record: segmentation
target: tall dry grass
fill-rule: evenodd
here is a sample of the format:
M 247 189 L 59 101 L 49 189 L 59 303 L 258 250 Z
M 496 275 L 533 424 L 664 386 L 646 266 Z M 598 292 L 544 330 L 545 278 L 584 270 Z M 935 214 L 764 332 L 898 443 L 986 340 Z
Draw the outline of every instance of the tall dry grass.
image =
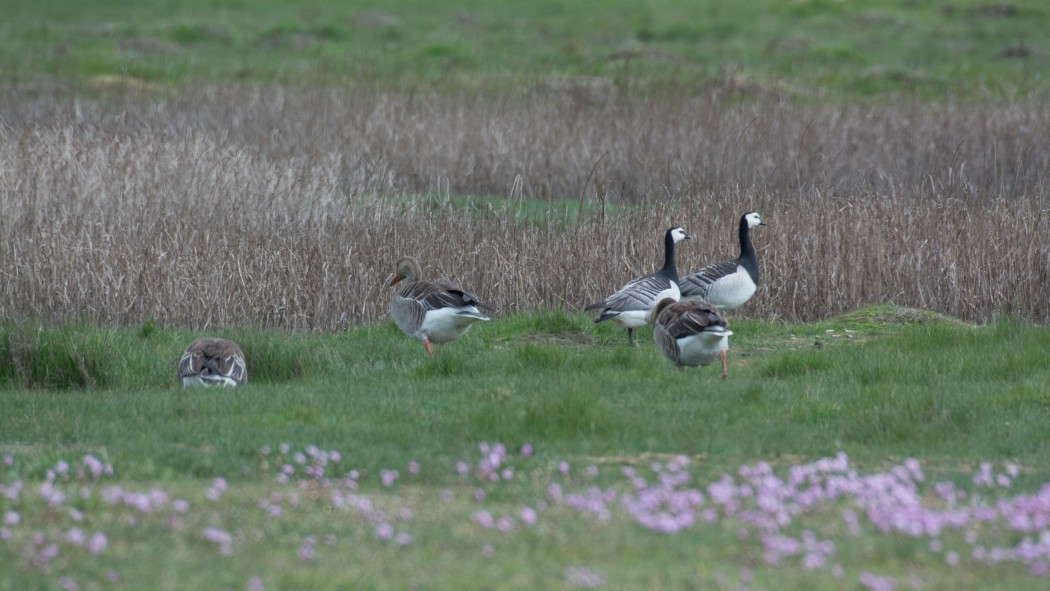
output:
M 0 112 L 0 316 L 61 321 L 75 317 L 124 324 L 146 321 L 197 329 L 249 324 L 307 330 L 330 330 L 383 318 L 389 291 L 381 282 L 399 254 L 417 255 L 432 274 L 462 283 L 506 312 L 544 306 L 577 309 L 660 264 L 663 229 L 680 224 L 696 237 L 679 250 L 682 272 L 736 255 L 735 227 L 742 211 L 758 208 L 770 225 L 755 232 L 765 284 L 739 315 L 796 320 L 820 319 L 868 303 L 894 302 L 983 321 L 1005 311 L 1040 322 L 1050 321 L 1050 107 L 1040 105 L 847 107 L 794 106 L 772 100 L 746 106 L 708 99 L 629 100 L 573 93 L 491 97 L 255 88 L 199 89 L 161 100 L 99 100 L 59 91 L 46 97 L 6 88 Z M 638 204 L 623 215 L 551 215 L 537 223 L 519 218 L 517 204 L 523 198 L 564 198 Z M 501 195 L 509 206 L 474 212 L 453 207 L 448 197 L 461 194 Z

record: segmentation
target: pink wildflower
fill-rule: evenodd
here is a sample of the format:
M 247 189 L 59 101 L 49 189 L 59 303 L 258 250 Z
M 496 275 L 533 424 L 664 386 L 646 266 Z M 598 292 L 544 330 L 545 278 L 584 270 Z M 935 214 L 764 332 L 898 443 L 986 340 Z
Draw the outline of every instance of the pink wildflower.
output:
M 94 555 L 97 555 L 105 549 L 108 543 L 106 536 L 101 532 L 96 531 L 87 541 L 87 548 L 90 553 Z
M 519 511 L 519 516 L 521 520 L 525 525 L 530 526 L 534 525 L 537 520 L 537 513 L 533 508 L 529 507 L 524 507 Z

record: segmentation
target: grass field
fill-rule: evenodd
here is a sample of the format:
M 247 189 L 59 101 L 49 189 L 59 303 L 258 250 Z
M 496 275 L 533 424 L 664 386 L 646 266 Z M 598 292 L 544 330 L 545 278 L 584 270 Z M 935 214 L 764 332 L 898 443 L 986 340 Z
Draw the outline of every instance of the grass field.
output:
M 1050 413 L 1046 388 L 1050 333 L 1009 319 L 980 327 L 893 307 L 878 307 L 814 324 L 736 322 L 728 381 L 719 381 L 717 368 L 677 371 L 647 342 L 627 349 L 623 333 L 578 316 L 544 311 L 499 318 L 428 357 L 389 322 L 330 336 L 233 331 L 249 359 L 250 385 L 236 390 L 181 391 L 171 372 L 187 333 L 154 329 L 49 328 L 31 324 L 8 324 L 4 367 L 20 368 L 5 380 L 0 501 L 4 515 L 0 556 L 19 567 L 0 576 L 0 588 L 338 588 L 633 588 L 656 585 L 666 588 L 843 588 L 895 581 L 898 588 L 948 589 L 1009 583 L 1012 588 L 1040 588 L 1049 557 L 1045 543 L 1047 455 L 1043 432 Z
M 93 88 L 160 89 L 193 81 L 240 81 L 407 87 L 458 86 L 501 92 L 577 85 L 583 92 L 616 88 L 646 93 L 691 88 L 746 97 L 774 93 L 821 101 L 875 97 L 959 98 L 964 100 L 1011 99 L 1046 96 L 1047 48 L 1045 38 L 1050 12 L 1040 0 L 994 3 L 972 0 L 941 3 L 888 0 L 859 4 L 824 0 L 684 3 L 671 0 L 595 2 L 509 2 L 497 6 L 475 0 L 454 0 L 438 8 L 420 1 L 283 3 L 270 0 L 214 6 L 212 2 L 97 2 L 71 5 L 67 2 L 12 0 L 5 4 L 5 22 L 0 27 L 0 69 L 15 80 L 36 81 L 49 76 Z
M 1050 112 L 1046 102 L 1049 10 L 1042 1 L 800 1 L 418 2 L 7 1 L 0 27 L 0 591 L 35 589 L 807 589 L 1044 589 L 1050 570 L 1050 330 Z M 763 281 L 754 299 L 733 314 L 728 380 L 714 366 L 680 372 L 658 354 L 643 327 L 629 349 L 623 331 L 580 314 L 581 309 L 660 261 L 659 238 L 670 224 L 694 234 L 678 254 L 680 271 L 736 256 L 735 222 L 752 208 L 770 225 L 755 234 Z M 492 320 L 428 356 L 389 321 L 384 277 L 401 254 L 419 256 L 427 275 L 460 283 L 497 307 Z M 235 339 L 246 352 L 250 380 L 242 389 L 185 391 L 173 376 L 182 347 L 203 333 Z

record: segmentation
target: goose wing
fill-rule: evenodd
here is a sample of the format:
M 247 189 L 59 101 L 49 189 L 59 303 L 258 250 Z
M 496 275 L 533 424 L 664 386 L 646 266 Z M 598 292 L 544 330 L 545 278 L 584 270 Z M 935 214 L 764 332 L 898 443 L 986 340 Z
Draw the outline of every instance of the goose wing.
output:
M 726 261 L 707 266 L 683 278 L 680 283 L 682 297 L 694 296 L 705 297 L 711 285 L 720 279 L 736 273 L 738 269 L 738 265 L 736 261 Z
M 715 331 L 727 328 L 727 322 L 717 312 L 714 308 L 705 303 L 683 301 L 668 306 L 659 316 L 658 323 L 671 339 L 676 339 L 693 335 L 706 331 Z
M 668 277 L 657 274 L 653 274 L 630 281 L 602 302 L 588 306 L 587 310 L 600 308 L 618 311 L 631 311 L 648 310 L 653 304 L 659 293 L 672 288 L 672 281 Z
M 188 350 L 183 353 L 180 359 L 177 368 L 177 375 L 180 379 L 185 376 L 199 375 L 204 366 L 204 357 L 201 353 Z
M 709 303 L 700 301 L 685 300 L 665 306 L 656 318 L 653 335 L 654 341 L 661 353 L 679 366 L 709 365 L 716 357 L 723 357 L 722 352 L 727 346 L 726 338 L 732 333 L 728 331 L 726 322 Z
M 243 354 L 238 347 L 237 351 L 232 351 L 220 358 L 218 366 L 221 374 L 233 380 L 238 384 L 244 384 L 247 380 L 247 376 L 246 363 Z
M 214 364 L 212 369 L 213 375 L 225 377 L 233 381 L 238 384 L 244 384 L 247 380 L 246 364 L 242 356 L 238 355 L 229 355 L 223 357 L 213 358 Z
M 493 307 L 482 302 L 473 294 L 447 284 L 424 281 L 415 281 L 404 285 L 396 294 L 406 300 L 411 300 L 417 303 L 425 310 L 436 310 L 444 308 L 460 308 L 472 306 L 492 311 Z

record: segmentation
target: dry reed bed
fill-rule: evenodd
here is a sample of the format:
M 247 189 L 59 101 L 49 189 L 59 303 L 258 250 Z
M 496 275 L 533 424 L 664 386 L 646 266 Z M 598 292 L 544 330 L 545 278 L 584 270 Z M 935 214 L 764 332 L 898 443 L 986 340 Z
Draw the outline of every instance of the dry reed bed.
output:
M 519 98 L 349 94 L 279 89 L 208 89 L 165 100 L 100 103 L 70 95 L 31 100 L 10 90 L 0 111 L 0 316 L 61 321 L 76 317 L 130 325 L 146 320 L 198 330 L 240 324 L 327 331 L 384 318 L 389 290 L 381 283 L 398 254 L 416 254 L 433 275 L 462 283 L 507 312 L 544 306 L 577 309 L 660 264 L 663 229 L 680 224 L 696 237 L 679 250 L 681 271 L 736 255 L 736 220 L 745 209 L 759 209 L 770 225 L 755 232 L 766 283 L 740 316 L 797 320 L 820 319 L 864 304 L 890 302 L 935 310 L 982 322 L 1005 310 L 1042 323 L 1050 320 L 1050 108 L 1010 106 L 984 109 L 791 107 L 779 103 L 737 107 L 708 101 L 582 101 L 573 95 Z M 515 213 L 523 196 L 620 200 L 644 204 L 626 214 L 527 222 Z M 471 213 L 451 207 L 444 197 L 461 193 L 505 195 L 507 207 Z

